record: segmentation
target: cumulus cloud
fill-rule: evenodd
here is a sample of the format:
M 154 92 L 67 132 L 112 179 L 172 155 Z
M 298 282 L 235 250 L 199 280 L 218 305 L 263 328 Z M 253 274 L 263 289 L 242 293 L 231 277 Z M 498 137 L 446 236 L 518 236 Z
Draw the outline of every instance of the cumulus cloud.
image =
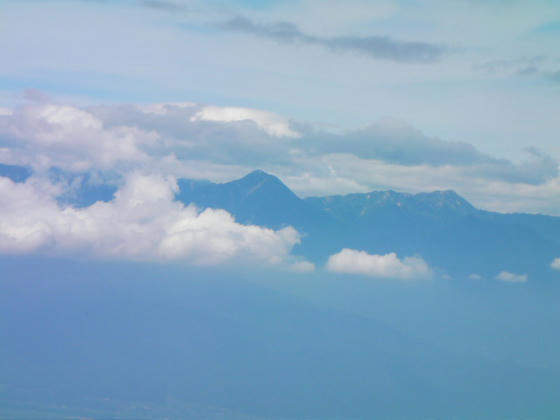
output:
M 149 159 L 148 154 L 141 147 L 158 142 L 158 134 L 127 126 L 105 127 L 101 120 L 85 110 L 72 106 L 48 104 L 40 104 L 16 108 L 10 115 L 0 116 L 0 144 L 5 146 L 3 155 L 10 163 L 27 165 L 46 170 L 52 165 L 71 170 L 83 171 L 95 166 L 105 170 L 120 162 L 145 161 Z
M 254 109 L 238 107 L 228 107 L 206 106 L 191 117 L 191 121 L 197 121 L 201 120 L 206 121 L 231 122 L 236 121 L 252 121 L 267 133 L 276 137 L 300 137 L 300 134 L 295 131 L 291 128 L 287 119 L 273 113 Z
M 552 269 L 559 270 L 560 270 L 560 256 L 559 258 L 555 258 L 551 263 L 550 265 Z
M 140 110 L 145 114 L 150 114 L 162 117 L 177 117 L 182 119 L 184 124 L 190 122 L 194 125 L 200 121 L 208 121 L 222 123 L 247 122 L 254 124 L 265 133 L 271 136 L 276 137 L 298 138 L 302 135 L 296 131 L 289 119 L 278 114 L 257 109 L 242 107 L 206 105 L 201 105 L 191 102 L 173 102 L 171 103 L 159 103 L 139 105 L 135 107 Z M 93 110 L 101 110 L 103 117 L 112 118 L 104 111 L 111 111 L 111 109 L 98 107 Z M 174 122 L 169 118 L 165 118 L 167 123 Z M 139 123 L 139 121 L 132 120 L 131 123 Z
M 428 63 L 439 61 L 446 52 L 445 46 L 424 42 L 414 42 L 397 40 L 386 36 L 346 36 L 324 37 L 312 35 L 302 32 L 295 24 L 288 22 L 280 22 L 269 24 L 258 24 L 244 17 L 236 17 L 224 23 L 222 27 L 227 30 L 241 32 L 264 38 L 272 39 L 279 42 L 291 44 L 295 43 L 323 47 L 336 52 L 349 52 L 358 53 L 372 58 L 389 60 L 397 62 Z
M 384 255 L 370 254 L 364 251 L 356 250 L 345 248 L 338 253 L 330 256 L 327 263 L 327 269 L 334 272 L 364 275 L 374 277 L 401 279 L 406 280 L 411 279 L 430 278 L 432 275 L 432 271 L 426 262 L 421 257 L 406 257 L 400 260 L 395 253 L 389 253 Z
M 506 282 L 517 283 L 524 283 L 528 281 L 528 275 L 524 274 L 517 274 L 505 271 L 503 271 L 494 277 L 498 280 Z
M 160 166 L 161 160 L 169 161 L 171 156 L 184 160 L 206 161 L 212 164 L 246 165 L 253 166 L 266 159 L 270 162 L 289 159 L 289 148 L 285 141 L 292 141 L 300 136 L 288 119 L 277 114 L 248 108 L 232 107 L 203 106 L 188 102 L 138 105 L 104 106 L 81 108 L 73 106 L 37 103 L 0 112 L 0 162 L 30 166 L 43 171 L 53 166 L 72 171 L 84 171 L 92 168 L 104 170 L 116 169 L 125 170 L 140 166 Z
M 143 131 L 158 133 L 161 139 L 159 147 L 150 149 L 151 155 L 163 155 L 173 153 L 178 159 L 202 160 L 218 164 L 261 166 L 263 162 L 270 162 L 287 164 L 290 159 L 289 151 L 293 142 L 298 140 L 300 134 L 289 119 L 270 112 L 240 107 L 222 107 L 187 103 L 178 103 L 142 105 L 101 106 L 92 107 L 87 110 L 103 121 L 106 127 L 111 128 L 122 126 L 135 127 Z
M 45 180 L 31 177 L 24 183 L 15 183 L 6 177 L 0 177 L 0 200 L 3 204 L 0 208 L 0 252 L 7 253 L 41 252 L 51 254 L 65 254 L 79 253 L 95 257 L 114 258 L 168 260 L 183 260 L 203 265 L 242 260 L 278 264 L 289 260 L 291 248 L 299 242 L 299 234 L 291 227 L 275 231 L 261 227 L 238 224 L 225 210 L 208 209 L 201 212 L 193 206 L 186 207 L 173 199 L 177 186 L 175 179 L 154 175 L 149 176 L 134 173 L 129 175 L 123 187 L 116 192 L 114 200 L 109 202 L 98 202 L 86 208 L 61 207 L 54 198 L 60 192 L 60 188 Z

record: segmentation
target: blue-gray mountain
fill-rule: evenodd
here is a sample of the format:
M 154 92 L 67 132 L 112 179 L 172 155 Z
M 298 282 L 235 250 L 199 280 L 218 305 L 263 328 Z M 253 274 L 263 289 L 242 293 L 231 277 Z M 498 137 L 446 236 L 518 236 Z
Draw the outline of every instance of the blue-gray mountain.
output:
M 343 248 L 354 248 L 377 254 L 395 252 L 400 256 L 421 255 L 430 265 L 450 274 L 467 275 L 472 272 L 491 277 L 503 270 L 522 273 L 545 278 L 551 275 L 550 262 L 560 254 L 560 218 L 541 215 L 495 213 L 477 209 L 453 191 L 435 191 L 430 193 L 410 194 L 388 191 L 320 197 L 299 198 L 276 177 L 261 171 L 254 171 L 241 179 L 221 184 L 183 179 L 179 180 L 180 191 L 176 197 L 185 204 L 194 203 L 203 208 L 222 208 L 233 214 L 239 222 L 255 224 L 275 228 L 291 225 L 303 234 L 302 243 L 294 251 L 319 264 L 324 263 L 329 256 Z

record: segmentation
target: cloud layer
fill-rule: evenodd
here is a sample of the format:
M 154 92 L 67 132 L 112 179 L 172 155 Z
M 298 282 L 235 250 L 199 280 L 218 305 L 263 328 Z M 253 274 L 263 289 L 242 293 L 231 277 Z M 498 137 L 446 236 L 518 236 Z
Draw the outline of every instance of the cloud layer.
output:
M 536 211 L 555 214 L 559 206 L 560 183 L 557 160 L 533 147 L 526 148 L 526 161 L 516 162 L 493 157 L 464 142 L 452 142 L 429 136 L 408 124 L 394 119 L 384 119 L 360 129 L 338 132 L 291 120 L 278 114 L 251 108 L 209 105 L 186 102 L 80 107 L 55 103 L 48 99 L 13 108 L 4 108 L 0 114 L 0 163 L 32 167 L 38 173 L 44 173 L 53 167 L 73 172 L 94 171 L 123 177 L 135 169 L 179 177 L 225 181 L 237 178 L 258 167 L 278 175 L 299 195 L 324 195 L 385 189 L 393 189 L 412 192 L 453 189 L 481 208 L 502 211 Z
M 381 278 L 408 280 L 416 279 L 429 278 L 432 276 L 432 271 L 428 265 L 422 258 L 416 257 L 406 257 L 400 260 L 395 253 L 391 253 L 383 255 L 373 254 L 369 254 L 364 251 L 356 250 L 345 248 L 338 253 L 330 256 L 327 263 L 327 269 L 333 272 L 355 274 Z

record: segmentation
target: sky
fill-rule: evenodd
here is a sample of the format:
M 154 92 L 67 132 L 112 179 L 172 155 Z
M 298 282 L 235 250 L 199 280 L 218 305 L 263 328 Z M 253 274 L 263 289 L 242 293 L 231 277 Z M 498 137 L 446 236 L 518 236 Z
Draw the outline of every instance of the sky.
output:
M 300 196 L 326 195 L 389 189 L 411 192 L 453 189 L 479 208 L 503 212 L 524 212 L 560 215 L 559 141 L 560 83 L 560 56 L 556 51 L 560 35 L 560 4 L 556 1 L 318 1 L 76 0 L 4 1 L 1 6 L 0 37 L 0 164 L 31 166 L 38 181 L 52 167 L 75 173 L 90 173 L 103 179 L 135 179 L 139 172 L 156 180 L 181 177 L 229 181 L 258 168 L 277 175 Z

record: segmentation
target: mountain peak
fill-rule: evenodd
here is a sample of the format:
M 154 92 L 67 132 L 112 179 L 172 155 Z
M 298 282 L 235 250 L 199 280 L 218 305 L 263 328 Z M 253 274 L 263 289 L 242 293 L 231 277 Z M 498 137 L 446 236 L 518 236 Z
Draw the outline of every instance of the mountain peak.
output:
M 269 174 L 266 172 L 260 169 L 256 169 L 246 175 L 239 180 L 246 179 L 254 179 L 258 180 L 274 178 L 274 179 L 278 179 L 273 175 Z
M 251 172 L 242 178 L 228 183 L 231 185 L 236 185 L 246 190 L 247 195 L 250 195 L 261 189 L 265 186 L 266 190 L 271 188 L 279 193 L 280 189 L 284 194 L 289 193 L 291 196 L 293 193 L 280 179 L 259 169 Z
M 231 213 L 239 222 L 247 224 L 255 224 L 274 228 L 278 228 L 290 225 L 297 227 L 306 227 L 322 217 L 306 203 L 298 197 L 278 178 L 261 170 L 254 170 L 242 178 L 222 184 L 196 184 L 180 182 L 181 191 L 178 198 L 186 204 L 192 202 L 203 208 L 207 207 L 224 209 Z M 186 188 L 182 187 L 186 184 Z
M 469 213 L 475 210 L 474 206 L 454 191 L 452 190 L 437 190 L 432 192 L 415 194 L 415 197 L 417 202 L 428 206 L 434 208 L 451 210 L 457 213 L 464 214 Z
M 245 176 L 264 176 L 271 175 L 261 169 L 256 169 L 254 170 Z

